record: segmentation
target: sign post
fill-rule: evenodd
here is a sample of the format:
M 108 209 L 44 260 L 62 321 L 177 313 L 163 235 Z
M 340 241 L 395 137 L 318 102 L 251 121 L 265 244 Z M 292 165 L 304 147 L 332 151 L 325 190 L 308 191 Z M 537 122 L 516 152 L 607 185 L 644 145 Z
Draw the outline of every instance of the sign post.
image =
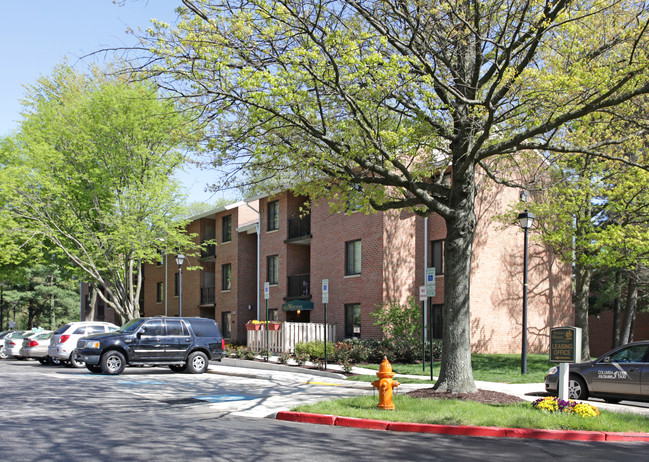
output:
M 264 282 L 264 294 L 266 309 L 266 318 L 265 316 L 266 322 L 265 328 L 266 338 L 266 362 L 270 361 L 269 360 L 269 327 L 268 323 L 269 319 L 269 310 L 268 306 L 269 294 L 269 282 Z
M 425 337 L 426 327 L 424 322 L 425 316 L 425 306 L 427 298 L 426 291 L 426 286 L 419 286 L 419 299 L 422 303 L 422 371 L 425 372 Z
M 328 279 L 322 279 L 322 301 L 324 305 L 324 352 L 325 358 L 324 369 L 327 370 L 327 363 L 328 359 L 327 352 L 327 335 L 328 331 L 327 316 L 327 307 L 329 295 L 329 286 Z
M 573 327 L 557 327 L 550 330 L 550 362 L 559 363 L 558 399 L 568 400 L 569 382 L 569 363 L 581 363 L 582 332 L 581 328 Z
M 428 297 L 434 297 L 436 294 L 436 285 L 435 276 L 436 272 L 435 267 L 427 267 L 426 270 L 426 283 L 425 281 L 426 295 Z M 432 303 L 429 306 L 429 325 L 430 359 L 431 381 L 433 381 L 433 360 L 434 362 L 433 353 L 433 330 L 432 307 Z

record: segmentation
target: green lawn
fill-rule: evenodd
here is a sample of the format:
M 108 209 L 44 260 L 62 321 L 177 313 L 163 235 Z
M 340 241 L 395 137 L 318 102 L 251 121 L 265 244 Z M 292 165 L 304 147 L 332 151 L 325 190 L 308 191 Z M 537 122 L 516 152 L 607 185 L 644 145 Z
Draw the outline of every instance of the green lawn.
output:
M 542 354 L 527 354 L 527 375 L 521 374 L 521 356 L 512 354 L 472 354 L 472 363 L 474 380 L 482 381 L 512 383 L 542 383 L 549 368 L 555 365 L 548 361 L 548 355 Z M 430 370 L 429 363 L 423 371 L 421 364 L 398 364 L 392 364 L 394 372 L 398 374 L 430 376 Z M 355 376 L 349 380 L 370 381 L 376 380 L 376 376 Z M 379 364 L 361 364 L 362 367 L 378 370 Z M 433 367 L 435 376 L 439 375 L 440 363 L 436 362 Z M 401 383 L 413 383 L 410 379 L 396 377 Z M 423 381 L 431 382 L 429 379 Z
M 309 405 L 302 405 L 293 409 L 294 411 L 392 421 L 435 424 L 491 426 L 511 428 L 528 428 L 628 432 L 649 432 L 649 417 L 627 413 L 614 413 L 601 410 L 601 415 L 592 419 L 569 414 L 549 413 L 533 409 L 531 403 L 524 403 L 512 405 L 488 405 L 470 401 L 427 399 L 419 399 L 400 394 L 394 396 L 395 411 L 377 410 L 378 396 L 369 395 L 325 401 Z

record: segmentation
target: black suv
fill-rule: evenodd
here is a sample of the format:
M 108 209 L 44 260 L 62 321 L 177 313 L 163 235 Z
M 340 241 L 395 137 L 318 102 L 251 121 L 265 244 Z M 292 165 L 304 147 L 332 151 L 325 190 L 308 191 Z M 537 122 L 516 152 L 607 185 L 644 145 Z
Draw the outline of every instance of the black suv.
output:
M 224 353 L 224 340 L 217 323 L 213 319 L 182 317 L 155 317 L 133 319 L 115 332 L 90 335 L 82 338 L 78 341 L 77 348 L 73 353 L 79 361 L 83 361 L 91 372 L 115 375 L 122 373 L 126 365 L 169 366 L 172 371 L 199 374 L 206 371 L 210 360 L 220 361 Z

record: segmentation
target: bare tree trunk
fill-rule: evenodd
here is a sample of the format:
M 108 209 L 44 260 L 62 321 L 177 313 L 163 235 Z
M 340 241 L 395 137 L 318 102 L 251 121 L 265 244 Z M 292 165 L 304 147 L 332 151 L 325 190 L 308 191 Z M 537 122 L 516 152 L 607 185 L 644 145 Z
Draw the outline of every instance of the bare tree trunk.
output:
M 85 320 L 95 320 L 96 312 L 96 306 L 98 297 L 97 293 L 99 289 L 96 283 L 89 283 L 90 292 L 89 307 L 85 311 Z
M 620 343 L 625 344 L 631 341 L 632 330 L 632 326 L 635 315 L 637 304 L 638 291 L 636 274 L 632 270 L 629 274 L 627 289 L 626 311 L 621 333 L 620 338 Z
M 614 288 L 616 296 L 614 301 L 613 308 L 613 337 L 612 348 L 615 348 L 620 345 L 620 338 L 621 316 L 621 279 L 622 273 L 620 269 L 615 272 L 615 281 Z
M 575 326 L 582 329 L 582 361 L 587 361 L 590 357 L 589 345 L 588 324 L 589 292 L 592 275 L 592 269 L 580 263 L 578 258 L 576 258 L 575 269 L 575 293 L 574 297 L 575 307 Z
M 445 280 L 443 314 L 443 338 L 442 361 L 439 379 L 435 385 L 435 389 L 455 393 L 475 392 L 477 389 L 472 375 L 470 329 L 470 279 L 473 241 L 476 224 L 476 218 L 474 212 L 475 186 L 473 165 L 466 166 L 463 172 L 459 163 L 454 166 L 453 188 L 451 194 L 451 201 L 454 205 L 452 213 L 446 218 L 447 232 L 445 247 Z

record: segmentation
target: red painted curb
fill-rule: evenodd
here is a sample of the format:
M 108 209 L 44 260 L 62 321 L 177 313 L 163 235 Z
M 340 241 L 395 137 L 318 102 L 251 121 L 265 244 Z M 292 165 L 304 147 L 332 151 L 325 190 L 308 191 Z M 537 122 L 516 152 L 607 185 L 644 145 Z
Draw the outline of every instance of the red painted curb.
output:
M 610 432 L 606 434 L 606 442 L 649 442 L 649 435 L 646 433 L 616 433 Z
M 281 411 L 277 413 L 276 419 L 280 420 L 307 423 L 330 425 L 334 425 L 337 416 L 305 413 L 295 412 Z
M 346 417 L 336 417 L 334 425 L 339 426 L 361 428 L 381 430 L 387 430 L 390 422 L 377 420 L 356 418 Z
M 606 435 L 604 432 L 582 431 L 554 430 L 544 429 L 505 429 L 506 437 L 517 438 L 527 438 L 534 439 L 555 440 L 582 441 L 606 441 Z
M 295 412 L 279 411 L 275 417 L 279 420 L 360 428 L 381 430 L 470 436 L 487 437 L 501 437 L 575 441 L 626 442 L 649 442 L 649 433 L 627 433 L 584 431 L 508 428 L 450 425 L 426 424 L 385 421 Z
M 422 424 L 398 422 L 390 422 L 387 429 L 394 431 L 411 432 L 428 433 L 471 436 L 490 437 L 506 437 L 505 429 L 501 428 L 493 427 L 463 426 L 458 426 L 431 424 Z

